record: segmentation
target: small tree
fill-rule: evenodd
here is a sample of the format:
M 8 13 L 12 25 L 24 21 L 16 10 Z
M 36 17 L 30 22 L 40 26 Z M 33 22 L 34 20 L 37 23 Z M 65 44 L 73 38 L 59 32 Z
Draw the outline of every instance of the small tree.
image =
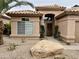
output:
M 75 5 L 72 7 L 79 7 L 79 5 Z
M 5 17 L 6 16 L 8 18 L 12 18 L 8 16 L 6 14 L 7 11 L 14 7 L 23 5 L 27 6 L 28 5 L 32 7 L 33 9 L 34 7 L 35 6 L 31 3 L 27 1 L 23 1 L 15 0 L 0 0 L 0 6 L 1 4 L 0 8 L 1 7 L 0 9 L 1 15 Z M 16 4 L 12 5 L 8 5 L 13 2 L 16 2 Z

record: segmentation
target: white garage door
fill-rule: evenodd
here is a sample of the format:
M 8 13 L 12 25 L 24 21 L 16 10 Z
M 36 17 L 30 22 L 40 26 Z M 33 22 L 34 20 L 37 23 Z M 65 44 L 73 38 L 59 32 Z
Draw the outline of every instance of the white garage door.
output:
M 76 23 L 75 27 L 76 25 L 75 32 L 76 38 L 76 42 L 79 42 L 79 22 L 76 22 Z

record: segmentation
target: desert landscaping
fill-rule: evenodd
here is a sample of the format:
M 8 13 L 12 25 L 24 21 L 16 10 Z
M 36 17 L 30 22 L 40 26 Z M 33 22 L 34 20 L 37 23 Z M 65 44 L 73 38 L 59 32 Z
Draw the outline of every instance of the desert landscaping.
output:
M 61 1 L 55 0 L 33 0 L 35 1 L 31 0 L 0 0 L 0 59 L 79 59 L 79 5 L 77 5 L 78 3 L 74 0 L 73 2 L 70 0 L 59 0 Z M 53 3 L 58 2 L 55 4 Z
M 6 36 L 3 37 L 4 41 L 4 44 L 2 45 L 0 45 L 0 59 L 36 59 L 32 56 L 34 55 L 31 55 L 31 51 L 30 53 L 31 48 L 35 45 L 40 41 L 42 40 L 23 40 L 25 41 L 21 40 L 18 40 L 12 39 Z M 66 45 L 65 43 L 61 42 L 61 44 L 64 48 L 62 55 L 59 57 L 63 57 L 60 59 L 79 59 L 79 55 L 78 57 L 79 53 L 79 49 L 78 46 L 79 44 L 78 43 L 74 43 L 71 45 Z M 52 38 L 52 41 L 51 39 L 51 38 L 48 38 L 43 40 L 47 40 L 52 42 L 55 42 L 59 44 L 60 44 L 60 41 L 55 40 Z M 42 58 L 37 58 L 40 59 L 53 59 L 53 58 L 52 54 L 51 56 L 49 56 L 45 58 L 44 57 Z M 36 48 L 37 48 L 37 47 L 36 46 Z M 52 48 L 52 47 L 51 46 L 51 48 Z M 38 56 L 38 55 L 37 54 L 37 56 Z M 42 54 L 42 56 L 43 56 L 43 55 Z M 55 59 L 55 58 L 54 57 L 54 59 Z M 57 59 L 58 59 L 58 58 L 57 57 Z

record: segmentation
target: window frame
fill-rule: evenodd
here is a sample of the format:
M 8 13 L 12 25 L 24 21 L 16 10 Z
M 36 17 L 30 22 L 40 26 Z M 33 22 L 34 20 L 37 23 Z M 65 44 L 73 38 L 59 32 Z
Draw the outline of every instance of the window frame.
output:
M 17 35 L 23 35 L 28 36 L 33 34 L 34 26 L 33 22 L 31 21 L 17 21 L 17 27 L 16 25 L 17 29 L 16 27 L 17 33 Z M 31 34 L 26 34 L 26 32 L 23 34 L 18 34 L 18 22 L 26 22 L 24 23 L 28 22 L 32 23 L 32 30 Z M 24 32 L 26 30 L 25 28 Z

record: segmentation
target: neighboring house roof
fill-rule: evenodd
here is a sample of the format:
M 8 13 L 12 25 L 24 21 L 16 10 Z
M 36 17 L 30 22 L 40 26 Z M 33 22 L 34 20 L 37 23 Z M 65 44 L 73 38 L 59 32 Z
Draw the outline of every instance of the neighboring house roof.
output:
M 56 19 L 58 19 L 67 15 L 79 15 L 79 7 L 73 7 L 69 9 L 67 9 L 62 13 L 56 16 Z
M 21 10 L 19 11 L 12 11 L 5 13 L 8 15 L 12 17 L 19 17 L 23 16 L 26 17 L 24 16 L 30 17 L 35 16 L 33 17 L 38 16 L 42 16 L 43 14 L 37 11 L 27 10 Z
M 5 14 L 0 14 L 0 18 L 7 19 L 5 20 L 10 20 L 10 17 Z
M 46 11 L 44 10 L 49 11 L 54 11 L 52 10 L 57 11 L 61 10 L 61 11 L 65 10 L 66 7 L 61 6 L 54 4 L 56 5 L 52 5 L 42 6 L 36 6 L 36 8 L 35 6 L 36 10 L 41 10 L 44 11 L 42 10 Z
M 77 13 L 78 14 L 77 12 L 79 12 L 79 7 L 74 7 L 64 10 L 67 12 L 73 13 Z

